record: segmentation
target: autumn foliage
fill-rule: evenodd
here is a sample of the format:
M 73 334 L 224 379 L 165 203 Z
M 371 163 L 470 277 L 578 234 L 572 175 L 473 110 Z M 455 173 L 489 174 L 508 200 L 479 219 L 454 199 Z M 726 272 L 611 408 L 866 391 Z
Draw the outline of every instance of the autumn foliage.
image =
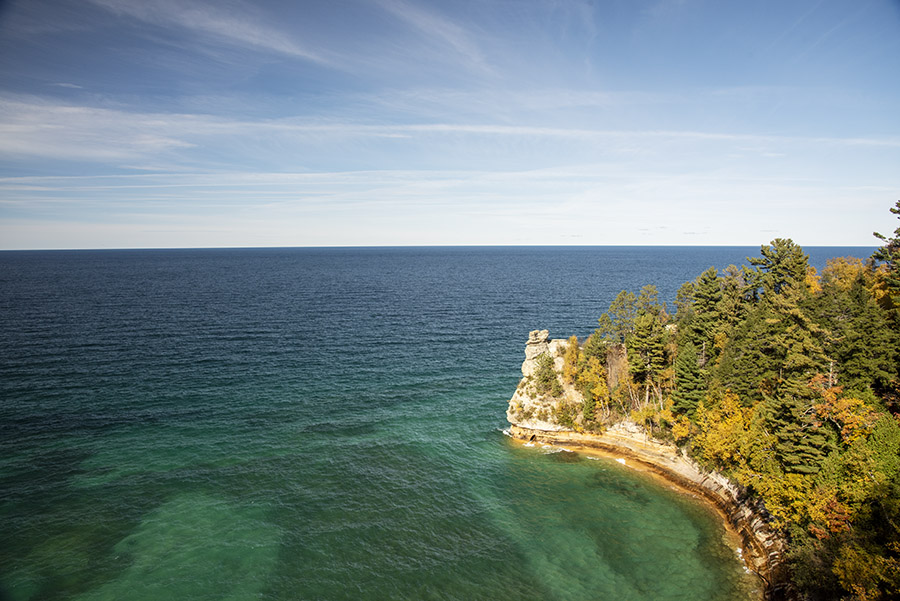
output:
M 651 285 L 636 294 L 623 290 L 600 319 L 598 331 L 580 348 L 572 340 L 566 355 L 564 378 L 584 392 L 584 423 L 593 429 L 626 415 L 658 436 L 680 444 L 697 460 L 726 474 L 764 502 L 773 523 L 788 539 L 795 594 L 806 599 L 900 599 L 900 273 L 900 227 L 893 238 L 879 237 L 885 244 L 870 258 L 832 258 L 820 275 L 809 265 L 807 255 L 791 240 L 777 239 L 761 248 L 761 257 L 749 258 L 750 267 L 711 268 L 680 289 L 672 317 Z M 610 380 L 604 372 L 604 350 L 623 343 L 627 351 L 627 375 Z M 892 211 L 900 216 L 900 200 Z

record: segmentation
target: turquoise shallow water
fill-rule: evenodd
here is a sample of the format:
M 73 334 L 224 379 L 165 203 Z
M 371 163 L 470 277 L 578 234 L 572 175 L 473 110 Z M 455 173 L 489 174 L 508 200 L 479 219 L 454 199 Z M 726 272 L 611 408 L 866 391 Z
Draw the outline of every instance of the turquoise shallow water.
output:
M 613 462 L 515 445 L 502 434 L 505 405 L 518 380 L 524 342 L 530 329 L 549 326 L 553 335 L 586 334 L 617 291 L 655 281 L 665 298 L 706 267 L 740 261 L 755 249 L 384 249 L 58 252 L 0 253 L 0 540 L 0 600 L 202 599 L 518 599 L 717 600 L 749 598 L 753 588 L 714 514 L 692 501 Z M 821 249 L 820 256 L 849 254 L 843 249 Z

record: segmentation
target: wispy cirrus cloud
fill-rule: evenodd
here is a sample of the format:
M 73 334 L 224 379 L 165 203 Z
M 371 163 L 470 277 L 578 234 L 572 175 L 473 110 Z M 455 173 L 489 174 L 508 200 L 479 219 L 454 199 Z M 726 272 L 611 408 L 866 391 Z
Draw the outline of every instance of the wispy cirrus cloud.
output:
M 446 47 L 450 48 L 458 55 L 464 58 L 468 64 L 485 73 L 491 73 L 492 69 L 473 35 L 458 23 L 433 11 L 427 10 L 406 0 L 375 0 L 376 4 L 408 25 L 419 34 L 430 40 L 438 40 Z
M 327 155 L 337 166 L 351 171 L 364 165 L 373 169 L 396 169 L 399 165 L 423 170 L 439 167 L 508 169 L 512 166 L 556 166 L 583 162 L 651 160 L 681 170 L 692 159 L 707 167 L 732 157 L 756 157 L 788 166 L 802 156 L 814 164 L 814 153 L 840 153 L 850 160 L 861 160 L 859 151 L 880 155 L 883 163 L 900 149 L 900 139 L 895 136 L 873 137 L 809 137 L 714 131 L 647 129 L 611 129 L 487 123 L 361 123 L 348 120 L 318 118 L 240 119 L 201 114 L 144 112 L 61 103 L 30 96 L 0 96 L 0 156 L 15 160 L 44 159 L 98 164 L 117 169 L 137 169 L 136 164 L 166 171 L 233 168 L 250 164 L 249 171 L 267 163 L 277 170 L 320 164 L 319 158 Z M 387 147 L 404 161 L 384 159 L 382 149 Z
M 320 51 L 306 47 L 281 30 L 263 22 L 250 7 L 240 4 L 212 4 L 194 0 L 88 0 L 95 5 L 115 14 L 129 17 L 151 25 L 187 30 L 206 38 L 210 38 L 236 46 L 265 51 L 322 64 L 329 64 L 333 62 Z
M 178 134 L 178 125 L 188 121 L 196 122 L 202 119 L 148 114 L 137 114 L 111 109 L 54 103 L 31 97 L 14 99 L 0 97 L 0 155 L 17 158 L 37 157 L 42 158 L 99 162 L 116 162 L 160 153 L 170 149 L 191 147 L 191 143 Z

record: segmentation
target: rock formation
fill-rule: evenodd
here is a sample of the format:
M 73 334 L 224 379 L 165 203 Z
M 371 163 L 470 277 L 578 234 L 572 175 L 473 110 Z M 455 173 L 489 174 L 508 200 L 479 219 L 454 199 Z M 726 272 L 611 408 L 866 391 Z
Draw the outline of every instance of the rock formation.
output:
M 509 404 L 507 418 L 509 422 L 530 429 L 545 431 L 560 431 L 565 428 L 556 422 L 555 416 L 560 404 L 571 397 L 574 391 L 566 390 L 559 397 L 552 397 L 538 392 L 535 381 L 541 357 L 548 356 L 553 363 L 554 371 L 558 374 L 562 369 L 566 340 L 549 340 L 549 330 L 536 330 L 531 332 L 525 349 L 525 359 L 522 365 L 522 378 Z

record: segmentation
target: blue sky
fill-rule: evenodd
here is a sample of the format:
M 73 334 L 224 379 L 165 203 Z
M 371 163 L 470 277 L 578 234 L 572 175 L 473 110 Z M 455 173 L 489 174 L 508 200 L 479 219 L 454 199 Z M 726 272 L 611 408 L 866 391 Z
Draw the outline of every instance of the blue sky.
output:
M 876 245 L 871 231 L 893 232 L 897 221 L 888 210 L 900 196 L 900 3 L 895 0 L 816 1 L 626 0 L 332 0 L 319 2 L 203 0 L 16 0 L 0 4 L 0 248 L 50 248 L 483 244 L 760 244 L 787 236 L 804 245 Z

